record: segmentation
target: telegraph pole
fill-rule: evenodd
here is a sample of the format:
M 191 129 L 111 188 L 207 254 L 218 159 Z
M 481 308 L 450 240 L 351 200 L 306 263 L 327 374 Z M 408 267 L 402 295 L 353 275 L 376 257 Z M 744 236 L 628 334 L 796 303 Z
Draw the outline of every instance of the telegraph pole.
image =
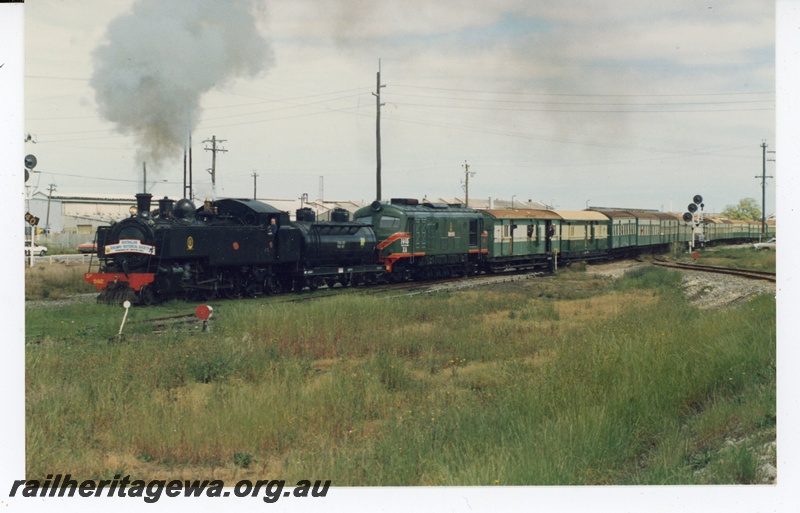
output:
M 384 104 L 381 103 L 380 94 L 380 89 L 387 86 L 381 84 L 380 58 L 379 60 L 379 68 L 377 74 L 377 79 L 376 92 L 372 93 L 376 98 L 377 117 L 376 118 L 376 149 L 377 159 L 376 182 L 376 198 L 379 202 L 382 196 L 381 191 L 381 146 L 380 123 L 380 116 L 381 108 Z
M 766 164 L 767 160 L 766 156 L 767 150 L 766 151 L 767 145 L 765 140 L 762 140 L 762 176 L 755 176 L 755 178 L 761 178 L 762 192 L 762 217 L 760 239 L 758 240 L 764 240 L 766 233 L 766 210 L 765 206 L 766 188 L 766 178 L 774 178 L 771 176 L 766 176 Z
M 216 165 L 216 152 L 227 152 L 228 150 L 221 148 L 217 148 L 217 143 L 221 143 L 227 140 L 217 140 L 215 136 L 211 136 L 213 137 L 209 140 L 202 141 L 205 143 L 211 143 L 212 147 L 204 147 L 204 149 L 208 151 L 212 151 L 212 167 L 208 170 L 211 176 L 212 184 L 212 190 L 216 193 L 215 187 Z
M 254 170 L 252 174 L 253 180 L 253 199 L 256 200 L 256 195 L 257 177 L 259 176 Z
M 50 209 L 52 193 L 56 190 L 56 184 L 50 183 L 48 189 L 48 200 L 47 207 L 46 222 L 45 229 L 47 234 L 49 234 L 49 223 Z
M 469 166 L 466 160 L 463 166 L 465 170 L 465 205 L 469 207 L 469 177 L 474 175 L 477 173 L 469 171 Z

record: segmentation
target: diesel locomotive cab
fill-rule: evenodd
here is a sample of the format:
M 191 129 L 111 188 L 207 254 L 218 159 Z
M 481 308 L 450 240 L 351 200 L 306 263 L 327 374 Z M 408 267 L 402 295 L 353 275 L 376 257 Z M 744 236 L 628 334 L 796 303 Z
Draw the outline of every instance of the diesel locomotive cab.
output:
M 355 212 L 356 221 L 371 222 L 377 238 L 378 261 L 384 263 L 392 281 L 403 281 L 410 279 L 442 278 L 478 273 L 487 252 L 486 241 L 482 217 L 478 211 L 459 204 L 420 202 L 416 199 L 394 198 L 388 204 L 377 201 Z

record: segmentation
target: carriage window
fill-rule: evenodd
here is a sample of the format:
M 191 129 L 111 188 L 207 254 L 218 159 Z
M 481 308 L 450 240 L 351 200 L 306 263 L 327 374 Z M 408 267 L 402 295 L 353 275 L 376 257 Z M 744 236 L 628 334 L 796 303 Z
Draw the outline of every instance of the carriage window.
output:
M 365 216 L 359 217 L 355 219 L 355 222 L 363 224 L 371 225 L 373 221 L 372 222 L 372 217 L 371 215 L 369 216 Z

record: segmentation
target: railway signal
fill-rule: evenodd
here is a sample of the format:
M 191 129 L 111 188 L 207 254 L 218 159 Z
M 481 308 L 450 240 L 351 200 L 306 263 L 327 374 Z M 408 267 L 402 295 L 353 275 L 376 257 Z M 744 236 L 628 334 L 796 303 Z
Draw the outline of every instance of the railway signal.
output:
M 130 310 L 131 305 L 130 301 L 126 300 L 123 304 L 125 310 L 119 330 L 118 334 L 115 336 L 110 338 L 109 341 L 124 340 L 123 330 L 128 314 L 129 308 Z
M 195 314 L 197 318 L 203 322 L 202 328 L 202 332 L 208 332 L 208 322 L 213 312 L 213 308 L 208 305 L 202 304 L 197 307 Z
M 25 173 L 25 184 L 30 179 L 30 173 L 37 164 L 37 159 L 33 154 L 29 154 L 24 157 Z M 26 222 L 30 224 L 33 227 L 38 225 L 39 218 L 32 215 L 28 212 L 26 212 L 25 217 Z M 33 247 L 35 239 L 36 230 L 31 227 L 30 231 L 31 235 L 30 239 L 31 247 Z M 34 257 L 32 249 L 30 255 L 30 266 L 32 267 L 34 263 Z M 28 187 L 26 184 L 26 196 L 28 204 L 30 200 Z
M 36 158 L 33 154 L 30 154 L 26 156 L 24 160 L 25 164 L 25 168 L 30 170 L 36 167 L 37 163 L 37 159 Z
M 692 237 L 689 243 L 690 251 L 692 251 L 695 245 L 695 238 L 702 243 L 704 239 L 703 234 L 703 219 L 702 212 L 704 207 L 703 197 L 698 194 L 693 197 L 692 202 L 687 207 L 688 211 L 681 216 L 686 223 L 693 223 L 692 232 Z

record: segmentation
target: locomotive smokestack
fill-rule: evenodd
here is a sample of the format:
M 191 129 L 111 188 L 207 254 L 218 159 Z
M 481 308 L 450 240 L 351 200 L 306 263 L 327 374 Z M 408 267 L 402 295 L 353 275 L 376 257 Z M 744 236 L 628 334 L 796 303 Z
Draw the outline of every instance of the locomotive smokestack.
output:
M 146 217 L 150 217 L 150 210 L 152 194 L 148 193 L 136 193 L 137 208 L 138 216 Z
M 158 201 L 159 207 L 159 217 L 163 218 L 167 218 L 171 216 L 174 204 L 174 201 L 166 196 Z

